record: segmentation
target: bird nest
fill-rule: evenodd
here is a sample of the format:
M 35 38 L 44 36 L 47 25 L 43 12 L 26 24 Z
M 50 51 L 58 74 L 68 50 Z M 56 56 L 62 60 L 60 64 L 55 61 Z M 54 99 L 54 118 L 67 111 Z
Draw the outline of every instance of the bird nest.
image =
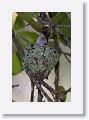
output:
M 47 45 L 42 46 L 38 45 L 34 45 L 34 46 L 29 45 L 24 49 L 23 64 L 23 65 L 25 69 L 29 74 L 30 77 L 35 79 L 39 81 L 40 80 L 42 80 L 48 77 L 49 74 L 54 67 L 57 63 L 59 58 L 59 56 L 56 49 L 51 48 Z

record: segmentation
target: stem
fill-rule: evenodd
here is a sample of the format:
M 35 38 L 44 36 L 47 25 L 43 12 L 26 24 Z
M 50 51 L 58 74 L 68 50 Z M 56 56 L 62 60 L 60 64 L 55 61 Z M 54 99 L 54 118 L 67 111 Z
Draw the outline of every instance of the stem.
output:
M 57 28 L 71 28 L 71 25 L 56 25 Z
M 65 57 L 69 63 L 71 63 L 70 59 L 64 54 Z
M 32 80 L 36 86 L 39 90 L 39 91 L 43 93 L 43 94 L 49 102 L 53 102 L 53 101 L 48 95 L 45 91 L 41 86 L 39 83 L 40 82 L 36 82 L 38 81 L 32 79 Z M 28 75 L 29 77 L 29 73 L 27 73 Z
M 55 67 L 55 83 L 54 81 L 55 86 L 55 90 L 58 91 L 59 81 L 60 80 L 59 77 L 59 71 L 60 67 L 60 63 L 59 60 Z M 55 95 L 55 101 L 58 102 L 59 100 L 59 99 L 58 95 Z
M 48 95 L 45 91 L 40 85 L 38 85 L 40 84 L 35 81 L 32 81 L 36 84 L 37 88 L 41 91 L 40 92 L 44 93 L 43 94 L 49 102 L 53 102 L 53 101 Z
M 42 85 L 48 89 L 52 94 L 58 94 L 58 92 L 45 82 L 43 81 L 42 80 Z
M 37 100 L 38 102 L 42 102 L 43 95 L 42 94 L 40 90 L 38 88 L 38 96 Z M 41 84 L 39 82 L 39 84 L 41 88 Z
M 30 102 L 33 102 L 34 100 L 34 86 L 35 86 L 33 82 L 31 80 L 31 97 Z
M 18 87 L 20 85 L 16 84 L 18 85 L 12 85 L 12 88 Z
M 66 94 L 69 92 L 71 92 L 71 86 L 69 89 L 65 91 L 65 95 Z
M 66 55 L 70 57 L 71 57 L 71 53 L 66 52 L 62 51 L 62 54 Z
M 56 98 L 54 98 L 55 94 L 58 94 L 57 91 L 56 91 L 50 86 L 45 82 L 43 81 L 42 83 L 45 88 L 47 88 L 52 95 L 54 99 Z

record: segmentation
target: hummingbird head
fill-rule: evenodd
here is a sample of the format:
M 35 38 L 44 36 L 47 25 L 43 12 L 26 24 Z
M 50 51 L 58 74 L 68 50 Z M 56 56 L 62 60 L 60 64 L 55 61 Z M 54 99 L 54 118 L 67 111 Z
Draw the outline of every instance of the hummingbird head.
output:
M 45 36 L 47 40 L 47 42 L 50 35 L 50 31 L 49 27 L 43 27 L 41 31 L 44 36 Z

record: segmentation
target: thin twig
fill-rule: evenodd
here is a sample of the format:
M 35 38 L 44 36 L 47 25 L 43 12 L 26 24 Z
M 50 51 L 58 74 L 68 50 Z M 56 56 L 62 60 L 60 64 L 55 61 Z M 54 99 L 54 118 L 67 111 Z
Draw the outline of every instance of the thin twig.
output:
M 20 85 L 16 84 L 18 85 L 12 85 L 12 88 L 18 87 Z
M 71 86 L 69 89 L 65 91 L 65 95 L 66 94 L 69 92 L 71 92 Z
M 72 26 L 70 25 L 55 25 L 55 27 L 60 28 L 70 28 Z
M 37 100 L 38 102 L 42 102 L 43 96 L 40 90 L 38 88 L 38 96 Z M 39 82 L 39 84 L 41 88 L 41 84 Z
M 71 57 L 71 53 L 66 52 L 62 51 L 63 54 L 68 56 Z
M 32 80 L 31 83 L 31 97 L 30 102 L 33 102 L 34 100 L 34 86 L 35 86 Z
M 59 82 L 60 78 L 59 77 L 60 66 L 60 62 L 59 60 L 55 67 L 55 83 L 54 81 L 55 86 L 55 90 L 58 91 Z M 59 100 L 58 95 L 55 95 L 55 101 L 58 102 Z
M 51 87 L 51 86 L 46 83 L 47 82 L 42 81 L 42 85 L 49 90 L 53 97 L 54 98 L 55 98 L 55 94 L 58 94 L 58 92 Z
M 69 57 L 64 54 L 65 57 L 70 64 L 71 62 L 72 61 L 68 58 Z
M 65 92 L 61 92 L 57 91 L 51 87 L 51 86 L 46 83 L 47 82 L 42 81 L 42 85 L 49 90 L 53 97 L 53 99 L 56 94 L 58 98 L 58 100 L 62 101 L 61 96 L 64 96 L 62 95 L 69 93 L 67 92 L 71 92 L 71 86 L 69 89 L 64 91 Z
M 57 94 L 57 91 L 54 89 L 44 81 L 42 81 L 42 85 L 48 89 L 48 90 L 54 94 Z
M 40 91 L 40 92 L 44 93 L 43 94 L 49 102 L 53 102 L 53 101 L 48 95 L 45 91 L 39 84 L 40 83 L 35 80 L 33 80 L 34 83 Z

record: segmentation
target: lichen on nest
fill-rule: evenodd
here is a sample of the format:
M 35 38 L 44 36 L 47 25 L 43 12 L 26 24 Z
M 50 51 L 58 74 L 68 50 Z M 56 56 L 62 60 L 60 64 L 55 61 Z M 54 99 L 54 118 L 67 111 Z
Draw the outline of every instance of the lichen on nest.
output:
M 57 63 L 59 58 L 59 56 L 56 49 L 51 48 L 47 45 L 42 46 L 35 44 L 37 45 L 31 46 L 30 44 L 24 49 L 23 64 L 23 65 L 25 69 L 29 74 L 30 77 L 35 79 L 39 81 L 40 80 L 42 80 L 48 77 L 49 74 L 54 67 Z

